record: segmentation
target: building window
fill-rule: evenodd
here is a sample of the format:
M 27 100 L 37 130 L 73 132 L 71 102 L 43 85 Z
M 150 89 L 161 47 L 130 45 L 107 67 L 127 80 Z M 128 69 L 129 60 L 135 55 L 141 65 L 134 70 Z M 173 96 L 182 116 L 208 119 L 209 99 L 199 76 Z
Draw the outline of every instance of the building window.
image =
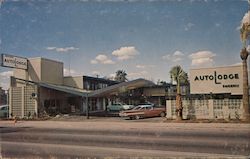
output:
M 84 89 L 89 90 L 90 90 L 90 85 L 89 81 L 84 81 Z

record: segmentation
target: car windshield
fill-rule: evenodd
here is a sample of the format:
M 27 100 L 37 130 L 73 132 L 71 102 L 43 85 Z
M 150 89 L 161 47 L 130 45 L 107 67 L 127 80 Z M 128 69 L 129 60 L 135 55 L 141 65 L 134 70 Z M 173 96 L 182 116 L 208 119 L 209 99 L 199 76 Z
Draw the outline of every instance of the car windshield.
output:
M 138 110 L 142 108 L 141 106 L 137 106 L 132 109 L 134 110 Z
M 8 105 L 7 107 L 7 105 L 2 105 L 1 107 L 0 105 L 0 110 L 7 110 Z

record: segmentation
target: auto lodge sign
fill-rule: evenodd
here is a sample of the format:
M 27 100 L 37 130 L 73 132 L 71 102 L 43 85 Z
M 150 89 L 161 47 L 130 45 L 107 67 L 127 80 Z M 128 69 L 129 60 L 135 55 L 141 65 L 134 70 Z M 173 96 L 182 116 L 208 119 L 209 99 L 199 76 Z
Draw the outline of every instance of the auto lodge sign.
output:
M 191 94 L 208 94 L 212 93 L 214 94 L 221 93 L 242 94 L 243 94 L 243 69 L 241 65 L 239 66 L 233 66 L 223 67 L 211 68 L 191 69 L 190 72 L 190 84 Z
M 14 68 L 23 69 L 27 70 L 28 60 L 26 58 L 14 56 L 12 55 L 2 54 L 1 57 L 1 66 L 5 67 L 9 67 Z

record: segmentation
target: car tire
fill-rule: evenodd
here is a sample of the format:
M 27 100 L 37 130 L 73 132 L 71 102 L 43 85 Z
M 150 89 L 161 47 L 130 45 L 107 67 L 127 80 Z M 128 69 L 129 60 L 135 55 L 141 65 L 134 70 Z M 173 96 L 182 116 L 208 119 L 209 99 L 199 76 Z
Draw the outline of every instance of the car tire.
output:
M 166 113 L 165 112 L 161 112 L 160 115 L 161 117 L 165 117 L 166 115 Z

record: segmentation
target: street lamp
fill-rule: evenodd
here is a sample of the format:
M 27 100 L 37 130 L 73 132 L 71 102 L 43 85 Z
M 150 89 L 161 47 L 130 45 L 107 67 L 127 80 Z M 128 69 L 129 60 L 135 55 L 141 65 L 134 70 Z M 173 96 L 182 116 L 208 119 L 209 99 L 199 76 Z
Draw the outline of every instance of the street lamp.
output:
M 243 120 L 248 120 L 250 119 L 249 106 L 249 94 L 248 77 L 248 73 L 247 60 L 249 53 L 249 49 L 247 49 L 247 42 L 249 41 L 250 35 L 250 0 L 249 3 L 249 7 L 248 11 L 243 18 L 242 21 L 240 32 L 241 34 L 241 39 L 243 43 L 243 47 L 240 53 L 240 56 L 242 60 L 243 70 L 243 117 L 242 115 Z

